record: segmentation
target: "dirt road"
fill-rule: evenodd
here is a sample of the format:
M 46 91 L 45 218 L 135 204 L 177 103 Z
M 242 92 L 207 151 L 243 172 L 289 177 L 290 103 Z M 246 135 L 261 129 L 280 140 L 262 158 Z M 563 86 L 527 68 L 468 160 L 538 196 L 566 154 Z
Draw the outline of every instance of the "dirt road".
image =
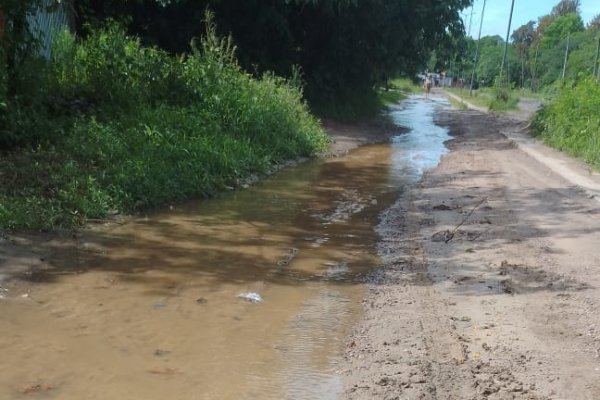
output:
M 406 192 L 398 202 L 383 214 L 378 229 L 381 237 L 379 251 L 385 266 L 369 277 L 369 296 L 364 300 L 365 318 L 347 344 L 346 363 L 339 368 L 345 388 L 343 397 L 348 399 L 600 399 L 600 203 L 562 177 L 561 168 L 549 168 L 537 161 L 546 155 L 517 145 L 500 132 L 519 132 L 527 124 L 478 112 L 442 111 L 438 116 L 438 124 L 447 125 L 456 139 L 449 143 L 450 152 L 436 169 L 428 172 L 419 185 Z M 5 282 L 25 274 L 51 268 L 46 255 L 59 254 L 62 260 L 79 256 L 77 238 L 23 235 L 0 240 L 0 298 L 15 296 L 17 289 L 5 292 L 1 285 Z M 327 128 L 336 142 L 331 151 L 336 156 L 365 143 L 381 140 L 389 135 L 384 128 L 375 131 L 328 122 Z M 108 290 L 105 280 L 91 285 L 72 284 L 73 290 Z M 18 389 L 22 394 L 30 390 L 49 391 L 45 381 Z M 46 297 L 60 300 L 55 317 L 64 318 L 63 297 L 51 293 Z M 47 341 L 48 326 L 33 318 L 33 326 L 44 326 L 38 341 Z M 72 300 L 72 309 L 85 315 L 84 301 Z M 71 321 L 78 338 L 82 327 L 74 317 Z M 32 342 L 25 341 L 27 351 L 37 351 Z M 54 323 L 64 337 L 62 319 Z M 43 315 L 52 303 L 39 306 Z M 110 284 L 122 297 L 121 286 Z M 124 306 L 102 307 L 117 311 Z M 23 303 L 32 299 L 16 295 Z M 197 397 L 196 382 L 190 383 Z M 198 333 L 190 336 L 198 343 Z M 179 370 L 159 370 L 162 374 Z M 105 326 L 95 321 L 103 332 Z
M 472 111 L 446 111 L 439 113 L 438 122 L 449 127 L 455 139 L 449 143 L 450 152 L 436 169 L 429 171 L 418 186 L 411 190 L 383 215 L 378 229 L 381 236 L 379 251 L 385 267 L 370 277 L 370 295 L 364 301 L 365 319 L 348 343 L 346 362 L 343 370 L 346 399 L 600 399 L 600 203 L 521 150 L 500 132 L 506 130 L 519 131 L 525 123 Z

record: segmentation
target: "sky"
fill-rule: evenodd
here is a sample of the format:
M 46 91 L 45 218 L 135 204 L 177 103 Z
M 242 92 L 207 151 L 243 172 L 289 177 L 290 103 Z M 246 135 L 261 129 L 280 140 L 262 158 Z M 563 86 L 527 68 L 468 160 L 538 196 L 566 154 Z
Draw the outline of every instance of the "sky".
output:
M 481 36 L 499 35 L 505 40 L 506 36 L 511 4 L 511 0 L 487 0 L 482 28 Z M 512 24 L 511 23 L 510 34 L 516 29 L 531 20 L 537 21 L 538 17 L 551 13 L 552 8 L 561 0 L 515 0 Z M 586 25 L 595 15 L 600 14 L 600 0 L 581 0 L 581 17 Z M 480 19 L 483 4 L 483 0 L 475 0 L 473 10 L 473 14 L 471 25 L 470 36 L 476 39 L 479 31 Z M 471 7 L 463 11 L 463 21 L 465 21 L 465 28 L 468 34 Z

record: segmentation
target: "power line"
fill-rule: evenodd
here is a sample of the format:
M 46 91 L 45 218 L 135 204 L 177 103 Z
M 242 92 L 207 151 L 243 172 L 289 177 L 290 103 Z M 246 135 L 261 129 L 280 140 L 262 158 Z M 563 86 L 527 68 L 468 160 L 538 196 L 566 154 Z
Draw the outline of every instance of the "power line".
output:
M 474 2 L 471 7 L 471 10 L 469 19 L 468 32 L 468 36 L 470 36 L 471 32 L 471 27 L 472 19 L 474 12 L 473 13 L 474 6 Z

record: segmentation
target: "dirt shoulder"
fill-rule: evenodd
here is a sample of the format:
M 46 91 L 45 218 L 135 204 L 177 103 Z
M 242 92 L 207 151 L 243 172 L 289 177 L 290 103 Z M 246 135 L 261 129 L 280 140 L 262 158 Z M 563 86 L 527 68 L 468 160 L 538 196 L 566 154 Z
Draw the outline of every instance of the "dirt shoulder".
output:
M 381 238 L 379 250 L 385 266 L 370 278 L 368 297 L 364 300 L 365 318 L 349 341 L 343 375 L 346 399 L 600 399 L 600 219 L 600 203 L 522 151 L 501 132 L 506 130 L 519 131 L 525 123 L 476 112 L 443 111 L 437 122 L 449 126 L 455 139 L 449 143 L 450 152 L 434 170 L 429 171 L 418 186 L 409 191 L 391 208 L 384 213 L 378 228 Z

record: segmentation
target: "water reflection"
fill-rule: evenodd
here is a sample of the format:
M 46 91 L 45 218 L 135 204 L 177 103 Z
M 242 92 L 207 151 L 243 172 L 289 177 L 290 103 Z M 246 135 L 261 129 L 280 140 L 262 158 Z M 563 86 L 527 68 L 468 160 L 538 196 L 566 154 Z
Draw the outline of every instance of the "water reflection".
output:
M 412 97 L 402 103 L 402 107 L 392 111 L 391 116 L 396 124 L 410 128 L 409 134 L 393 137 L 393 148 L 392 165 L 395 172 L 392 176 L 397 184 L 404 185 L 418 180 L 424 171 L 437 165 L 442 156 L 447 152 L 444 142 L 450 139 L 446 128 L 435 125 L 433 120 L 436 110 L 450 104 L 444 99 L 436 98 L 425 101 L 416 97 Z
M 431 122 L 436 104 L 411 98 L 391 114 L 398 123 L 414 129 L 389 144 L 362 147 L 343 158 L 316 161 L 283 171 L 249 189 L 230 193 L 209 201 L 194 201 L 142 217 L 130 223 L 83 233 L 77 254 L 57 253 L 53 261 L 56 268 L 36 276 L 28 298 L 17 297 L 1 302 L 0 347 L 4 359 L 0 367 L 0 398 L 15 398 L 25 384 L 48 383 L 53 389 L 46 394 L 62 399 L 98 398 L 189 399 L 336 399 L 341 389 L 336 372 L 346 336 L 360 314 L 362 293 L 358 278 L 379 264 L 375 249 L 377 215 L 397 198 L 407 183 L 416 180 L 423 169 L 434 165 L 444 151 L 445 133 Z M 245 302 L 237 297 L 242 292 L 258 292 L 265 300 L 259 304 Z

